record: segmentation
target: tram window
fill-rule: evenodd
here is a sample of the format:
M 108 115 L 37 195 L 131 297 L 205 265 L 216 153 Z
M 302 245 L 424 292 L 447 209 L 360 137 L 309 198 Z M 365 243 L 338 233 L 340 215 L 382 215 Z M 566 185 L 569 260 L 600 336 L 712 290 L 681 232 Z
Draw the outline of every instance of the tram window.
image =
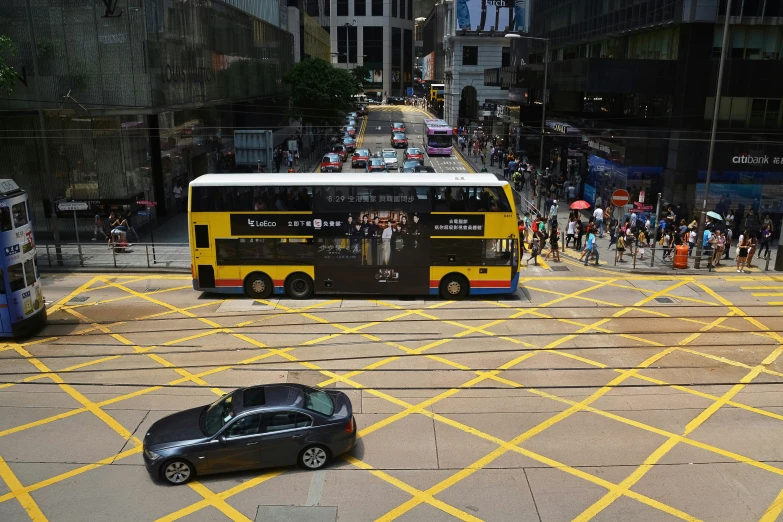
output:
M 0 271 L 0 295 L 5 295 L 6 293 L 4 273 L 3 272 L 1 268 Z
M 36 281 L 40 280 L 40 276 L 38 268 L 37 260 L 34 256 L 33 260 L 35 275 L 35 279 Z M 2 277 L 2 273 L 0 270 L 0 278 Z M 0 284 L 2 284 L 1 278 L 0 280 Z
M 0 230 L 4 232 L 12 229 L 13 227 L 12 225 L 10 209 L 7 207 L 2 207 L 0 210 Z
M 36 280 L 36 272 L 32 258 L 24 262 L 24 267 L 27 278 L 27 286 L 33 285 Z
M 12 293 L 21 290 L 25 288 L 25 283 L 24 276 L 23 267 L 21 263 L 17 263 L 8 267 L 9 288 Z
M 28 217 L 27 213 L 26 202 L 23 201 L 12 206 L 12 210 L 15 228 L 17 228 L 28 223 Z

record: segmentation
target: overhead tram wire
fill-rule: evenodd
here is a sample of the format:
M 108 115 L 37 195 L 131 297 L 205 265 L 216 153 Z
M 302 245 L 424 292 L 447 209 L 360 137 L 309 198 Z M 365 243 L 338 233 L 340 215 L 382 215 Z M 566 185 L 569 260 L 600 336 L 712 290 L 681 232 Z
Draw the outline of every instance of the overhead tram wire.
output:
M 329 362 L 371 360 L 391 357 L 400 358 L 426 358 L 433 356 L 502 354 L 503 353 L 552 352 L 562 351 L 575 352 L 634 350 L 658 350 L 669 347 L 678 347 L 676 343 L 661 343 L 647 344 L 600 346 L 567 346 L 555 349 L 522 346 L 518 347 L 466 350 L 447 350 L 413 353 L 400 349 L 398 353 L 339 357 L 330 357 L 299 359 L 299 362 Z M 60 354 L 46 355 L 36 353 L 35 358 L 42 360 L 73 359 L 92 359 L 96 360 L 107 357 L 143 357 L 151 354 L 159 356 L 169 355 L 216 354 L 224 353 L 228 354 L 241 352 L 268 353 L 272 356 L 274 351 L 289 349 L 303 350 L 328 348 L 338 350 L 347 346 L 355 348 L 361 344 L 355 342 L 335 343 L 312 345 L 286 345 L 259 347 L 247 345 L 214 349 L 191 345 L 177 345 L 181 350 L 159 350 L 139 352 L 123 352 L 113 351 L 85 354 Z M 718 345 L 714 342 L 703 344 L 690 343 L 686 346 L 679 347 L 685 350 L 701 351 L 712 357 L 729 360 L 721 355 L 716 355 L 708 351 L 735 349 L 735 344 Z M 365 341 L 360 345 L 391 345 L 407 343 L 443 340 L 443 337 L 418 339 L 406 339 L 402 341 Z M 494 340 L 498 337 L 467 337 L 449 338 L 447 340 Z M 15 356 L 0 356 L 0 360 L 19 361 L 26 359 L 19 354 Z M 128 345 L 90 345 L 95 346 L 128 350 L 132 347 Z M 78 345 L 56 344 L 59 349 L 71 346 L 78 349 Z M 262 364 L 259 360 L 258 365 L 273 364 L 280 364 L 280 361 L 269 361 Z M 764 346 L 772 347 L 777 346 L 776 342 Z M 237 363 L 226 363 L 222 365 L 231 365 Z M 16 353 L 9 350 L 9 355 Z M 39 344 L 39 348 L 47 345 Z

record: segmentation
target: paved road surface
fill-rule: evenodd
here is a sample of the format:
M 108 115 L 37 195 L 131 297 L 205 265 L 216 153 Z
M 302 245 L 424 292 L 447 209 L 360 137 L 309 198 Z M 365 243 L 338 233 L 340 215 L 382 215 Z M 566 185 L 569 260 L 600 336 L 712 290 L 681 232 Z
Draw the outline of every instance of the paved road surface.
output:
M 515 298 L 459 302 L 387 299 L 315 299 L 306 301 L 229 299 L 193 292 L 187 276 L 116 274 L 46 276 L 44 289 L 52 305 L 49 325 L 40 335 L 21 344 L 0 344 L 0 520 L 106 521 L 189 520 L 494 520 L 548 521 L 712 520 L 734 522 L 777 519 L 783 508 L 783 395 L 782 280 L 768 277 L 651 277 L 595 273 L 579 277 L 525 276 Z M 168 487 L 152 482 L 142 464 L 139 442 L 152 422 L 172 412 L 207 403 L 235 387 L 263 382 L 301 382 L 345 389 L 354 404 L 361 439 L 350 455 L 316 474 L 289 468 L 203 477 L 187 486 Z

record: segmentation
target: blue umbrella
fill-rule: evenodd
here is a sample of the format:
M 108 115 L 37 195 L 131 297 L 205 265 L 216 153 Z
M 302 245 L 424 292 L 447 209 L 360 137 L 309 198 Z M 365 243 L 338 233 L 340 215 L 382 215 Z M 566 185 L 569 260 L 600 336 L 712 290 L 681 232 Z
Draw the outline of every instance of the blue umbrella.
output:
M 709 211 L 706 215 L 709 217 L 722 221 L 723 221 L 723 217 L 719 214 L 713 211 Z

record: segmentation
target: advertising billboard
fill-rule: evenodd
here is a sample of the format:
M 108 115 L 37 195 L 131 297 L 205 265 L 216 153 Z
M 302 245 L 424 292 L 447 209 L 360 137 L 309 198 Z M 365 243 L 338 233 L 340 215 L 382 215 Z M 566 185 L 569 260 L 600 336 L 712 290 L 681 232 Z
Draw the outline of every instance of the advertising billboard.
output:
M 513 30 L 519 32 L 528 32 L 527 7 L 528 0 L 513 0 Z
M 422 80 L 426 81 L 430 81 L 434 80 L 434 52 L 422 58 Z
M 514 0 L 456 0 L 456 26 L 457 30 L 471 30 L 488 31 L 493 28 L 497 31 L 504 31 L 508 28 L 510 20 L 510 14 L 514 6 Z

